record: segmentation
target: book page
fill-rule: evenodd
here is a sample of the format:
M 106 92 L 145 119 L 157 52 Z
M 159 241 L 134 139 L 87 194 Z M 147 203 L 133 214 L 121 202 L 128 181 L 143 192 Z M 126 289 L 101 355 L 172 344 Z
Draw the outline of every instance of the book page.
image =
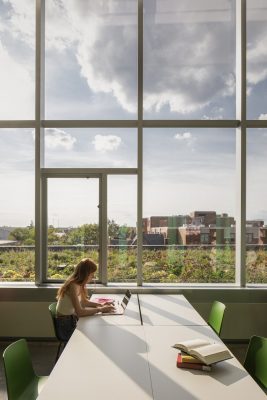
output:
M 209 364 L 227 359 L 232 358 L 232 356 L 228 349 L 223 345 L 215 343 L 210 345 L 199 347 L 201 348 L 193 349 L 191 350 L 191 354 L 196 356 L 207 364 Z
M 206 341 L 208 340 L 200 339 L 191 339 L 193 340 L 189 340 L 178 343 L 173 346 L 173 347 L 184 350 L 186 352 L 190 351 L 191 349 L 200 347 L 210 345 L 210 342 Z

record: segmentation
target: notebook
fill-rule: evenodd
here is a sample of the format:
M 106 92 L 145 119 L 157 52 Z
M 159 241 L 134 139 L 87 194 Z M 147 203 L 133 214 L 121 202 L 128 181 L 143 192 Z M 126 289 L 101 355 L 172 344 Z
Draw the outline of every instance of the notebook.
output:
M 115 307 L 114 311 L 100 314 L 97 315 L 123 315 L 128 304 L 130 300 L 131 296 L 131 292 L 128 290 L 127 290 L 120 304 L 119 300 L 117 303 L 116 300 L 114 305 Z

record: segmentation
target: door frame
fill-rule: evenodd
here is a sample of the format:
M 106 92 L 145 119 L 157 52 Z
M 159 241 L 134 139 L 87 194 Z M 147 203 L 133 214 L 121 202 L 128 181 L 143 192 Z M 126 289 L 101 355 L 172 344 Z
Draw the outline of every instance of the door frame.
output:
M 44 283 L 56 283 L 61 281 L 53 279 L 48 279 L 47 275 L 48 265 L 48 245 L 47 241 L 48 227 L 48 210 L 47 185 L 48 179 L 58 178 L 71 179 L 69 178 L 99 179 L 99 209 L 98 213 L 99 227 L 99 279 L 97 283 L 107 284 L 107 251 L 108 239 L 107 216 L 107 173 L 76 172 L 74 173 L 60 171 L 55 173 L 43 172 L 41 180 L 41 200 L 42 198 L 40 213 L 41 228 L 40 231 L 42 247 L 40 248 L 42 269 L 40 270 L 41 280 Z

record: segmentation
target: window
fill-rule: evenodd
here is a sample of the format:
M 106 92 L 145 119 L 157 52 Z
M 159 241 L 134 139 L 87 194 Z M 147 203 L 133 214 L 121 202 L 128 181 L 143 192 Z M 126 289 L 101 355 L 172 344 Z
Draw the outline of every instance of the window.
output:
M 228 129 L 144 129 L 144 215 L 147 219 L 143 241 L 143 262 L 146 281 L 169 282 L 233 282 L 235 278 L 235 243 L 228 240 L 228 231 L 235 222 L 235 131 Z
M 247 100 L 247 115 L 248 119 L 261 120 L 267 120 L 267 115 L 266 111 L 267 103 L 267 95 L 266 91 L 267 75 L 267 63 L 265 49 L 265 45 L 267 38 L 267 31 L 266 27 L 267 17 L 267 5 L 265 1 L 257 0 L 247 0 L 247 89 L 248 93 Z
M 235 111 L 235 14 L 233 6 L 234 2 L 217 0 L 209 1 L 198 1 L 194 0 L 180 1 L 164 1 L 152 2 L 148 0 L 144 0 L 144 119 L 227 119 L 234 118 Z
M 137 137 L 135 129 L 93 128 L 79 128 L 75 129 L 63 128 L 47 128 L 45 131 L 45 167 L 50 168 L 57 168 L 61 167 L 66 168 L 92 168 L 107 167 L 111 168 L 122 167 L 137 167 Z
M 247 220 L 246 224 L 247 244 L 246 248 L 247 252 L 246 262 L 247 266 L 247 279 L 249 283 L 267 283 L 266 266 L 267 266 L 266 241 L 266 229 L 267 231 L 266 221 L 267 213 L 265 203 L 266 193 L 267 187 L 265 175 L 265 171 L 267 166 L 266 160 L 267 138 L 267 129 L 249 129 L 247 133 Z
M 45 39 L 46 53 L 46 119 L 91 119 L 95 120 L 128 119 L 136 119 L 137 113 L 137 0 L 131 0 L 124 1 L 108 0 L 102 2 L 93 0 L 81 1 L 69 1 L 59 2 L 52 0 L 46 0 L 46 35 Z
M 34 247 L 35 243 L 34 220 L 34 131 L 31 129 L 0 129 L 0 184 L 1 188 L 0 213 L 0 271 L 1 281 L 34 281 L 35 277 L 34 270 L 35 257 Z
M 129 282 L 136 283 L 137 277 L 137 234 L 136 227 L 137 217 L 136 212 L 137 208 L 136 201 L 137 197 L 136 192 L 137 185 L 136 176 L 116 176 L 108 176 L 108 192 L 107 196 L 108 212 L 108 261 L 107 265 L 108 269 L 108 282 Z
M 264 178 L 267 123 L 266 98 L 266 2 L 262 0 L 233 1 L 225 0 L 152 1 L 148 0 L 63 1 L 51 0 L 0 0 L 0 179 L 1 183 L 0 216 L 0 280 L 56 282 L 67 277 L 80 257 L 91 256 L 99 265 L 97 281 L 104 284 L 131 284 L 135 285 L 168 284 L 266 284 L 266 235 L 267 214 L 264 201 L 266 184 Z M 247 28 L 247 37 L 240 29 L 245 23 Z M 247 9 L 246 17 L 242 10 L 245 5 Z
M 35 74 L 34 70 L 35 66 L 35 55 L 34 51 L 35 41 L 35 0 L 16 2 L 0 0 L 0 57 L 1 61 L 0 66 L 0 120 L 10 120 L 19 119 L 27 120 L 34 118 L 34 104 Z

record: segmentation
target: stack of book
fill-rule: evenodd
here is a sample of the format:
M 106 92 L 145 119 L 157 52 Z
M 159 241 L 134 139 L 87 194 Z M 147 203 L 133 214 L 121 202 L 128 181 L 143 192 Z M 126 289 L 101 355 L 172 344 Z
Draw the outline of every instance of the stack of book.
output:
M 205 364 L 198 359 L 192 356 L 188 355 L 184 353 L 178 353 L 177 358 L 177 367 L 180 368 L 193 369 L 207 371 L 211 371 L 211 366 Z
M 177 361 L 176 363 L 179 368 L 197 369 L 205 371 L 211 371 L 211 365 L 215 363 L 229 359 L 233 357 L 229 351 L 224 344 L 216 343 L 212 343 L 205 340 L 199 339 L 194 339 L 181 342 L 174 345 L 173 347 L 180 350 L 177 356 Z

